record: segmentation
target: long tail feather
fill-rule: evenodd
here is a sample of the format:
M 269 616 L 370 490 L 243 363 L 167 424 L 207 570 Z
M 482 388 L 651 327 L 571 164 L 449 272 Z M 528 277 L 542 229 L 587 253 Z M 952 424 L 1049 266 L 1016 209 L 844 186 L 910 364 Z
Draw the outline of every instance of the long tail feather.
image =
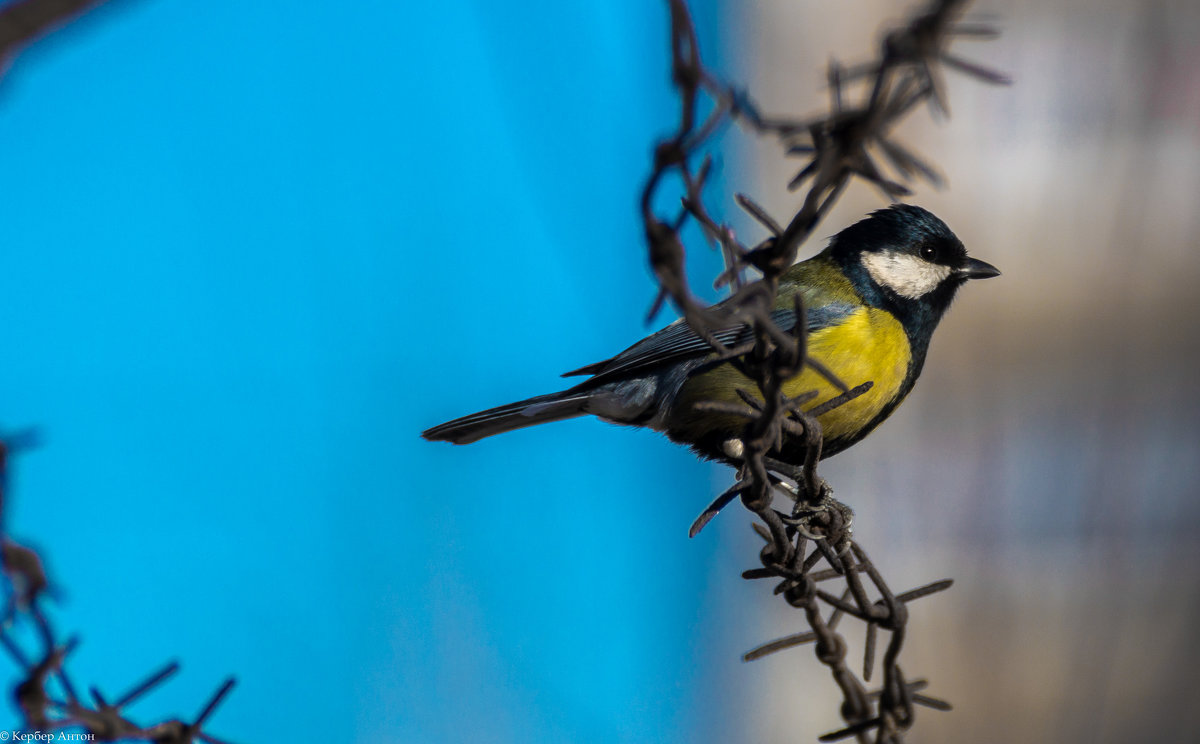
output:
M 421 437 L 433 441 L 447 441 L 457 444 L 467 444 L 489 436 L 533 425 L 575 417 L 583 414 L 588 394 L 569 391 L 540 396 L 475 413 L 433 427 L 423 432 Z

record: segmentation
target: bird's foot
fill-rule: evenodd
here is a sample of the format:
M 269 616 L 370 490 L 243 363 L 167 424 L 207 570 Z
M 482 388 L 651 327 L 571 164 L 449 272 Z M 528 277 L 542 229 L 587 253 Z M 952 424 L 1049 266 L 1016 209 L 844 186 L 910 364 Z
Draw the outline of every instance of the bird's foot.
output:
M 804 465 L 796 465 L 765 456 L 764 460 L 768 468 L 775 473 L 784 476 L 787 480 L 773 478 L 773 485 L 779 487 L 794 501 L 808 505 L 815 506 L 832 497 L 833 490 L 823 479 L 817 476 L 815 472 L 809 473 Z

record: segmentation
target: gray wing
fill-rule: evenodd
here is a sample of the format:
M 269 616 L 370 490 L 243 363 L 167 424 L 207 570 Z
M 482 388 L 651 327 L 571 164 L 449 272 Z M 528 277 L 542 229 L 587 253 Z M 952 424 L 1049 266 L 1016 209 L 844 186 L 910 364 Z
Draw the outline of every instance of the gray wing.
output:
M 681 319 L 635 344 L 613 358 L 566 373 L 562 376 L 595 375 L 590 382 L 635 376 L 639 372 L 674 362 L 708 356 L 713 348 Z M 842 303 L 832 303 L 808 311 L 807 324 L 809 332 L 835 324 L 853 312 L 854 306 Z M 726 347 L 739 345 L 749 342 L 753 336 L 752 328 L 743 324 L 717 330 L 713 334 L 714 338 Z M 771 315 L 772 321 L 785 332 L 791 331 L 796 323 L 796 313 L 793 309 L 775 310 Z

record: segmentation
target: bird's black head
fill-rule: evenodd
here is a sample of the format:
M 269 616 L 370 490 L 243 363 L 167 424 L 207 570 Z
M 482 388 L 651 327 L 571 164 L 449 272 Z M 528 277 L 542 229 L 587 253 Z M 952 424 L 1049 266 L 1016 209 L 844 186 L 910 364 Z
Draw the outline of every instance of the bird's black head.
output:
M 912 336 L 919 336 L 926 342 L 960 286 L 969 279 L 996 277 L 1000 272 L 991 265 L 968 256 L 962 243 L 940 219 L 925 209 L 907 204 L 894 204 L 871 215 L 839 233 L 830 244 L 829 251 L 867 303 L 887 309 L 898 317 Z

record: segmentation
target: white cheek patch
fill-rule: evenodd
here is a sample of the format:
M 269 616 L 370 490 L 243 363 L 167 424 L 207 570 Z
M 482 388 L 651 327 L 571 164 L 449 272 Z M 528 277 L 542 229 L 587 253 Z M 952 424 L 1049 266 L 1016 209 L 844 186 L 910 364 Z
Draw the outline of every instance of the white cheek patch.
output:
M 953 272 L 950 267 L 932 263 L 911 254 L 894 251 L 862 253 L 861 262 L 875 282 L 890 289 L 899 295 L 911 299 L 918 299 L 940 285 Z

